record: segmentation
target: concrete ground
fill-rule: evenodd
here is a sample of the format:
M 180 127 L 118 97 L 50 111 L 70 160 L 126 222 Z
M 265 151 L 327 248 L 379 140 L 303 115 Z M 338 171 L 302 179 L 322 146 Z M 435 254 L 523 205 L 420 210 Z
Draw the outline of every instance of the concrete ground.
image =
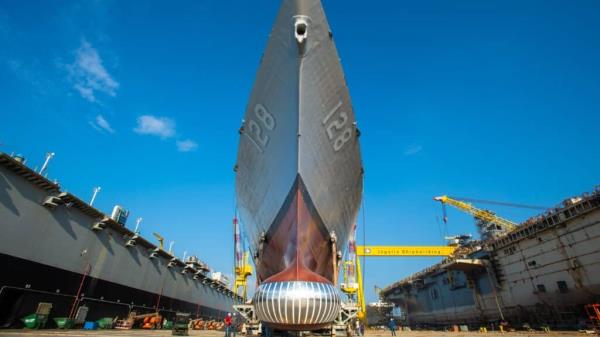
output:
M 141 329 L 123 330 L 112 329 L 110 330 L 82 330 L 78 329 L 70 330 L 46 329 L 40 330 L 31 330 L 23 329 L 21 330 L 0 330 L 0 337 L 69 337 L 154 337 L 161 337 L 172 336 L 171 330 L 145 330 Z M 224 332 L 220 331 L 196 330 L 189 330 L 189 336 L 214 337 L 224 337 Z M 239 333 L 237 336 L 242 337 Z
M 133 330 L 96 330 L 92 331 L 84 330 L 0 330 L 0 337 L 86 337 L 164 337 L 171 336 L 171 330 L 145 330 L 135 329 Z M 596 335 L 585 334 L 577 332 L 553 332 L 549 333 L 537 332 L 511 332 L 502 334 L 495 332 L 491 332 L 484 334 L 476 332 L 461 332 L 457 333 L 434 331 L 410 331 L 412 332 L 398 331 L 396 337 L 476 337 L 492 336 L 519 337 L 578 337 L 591 336 L 596 337 Z M 224 337 L 223 331 L 190 330 L 189 336 L 210 337 Z M 367 331 L 366 337 L 391 337 L 390 331 L 382 331 L 374 330 L 372 331 Z M 237 337 L 243 337 L 239 333 Z

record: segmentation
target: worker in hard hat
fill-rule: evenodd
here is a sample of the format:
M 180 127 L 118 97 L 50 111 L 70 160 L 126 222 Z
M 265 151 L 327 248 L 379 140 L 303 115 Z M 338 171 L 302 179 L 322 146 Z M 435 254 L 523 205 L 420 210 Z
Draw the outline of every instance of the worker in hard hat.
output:
M 232 314 L 230 313 L 228 313 L 224 320 L 225 326 L 225 337 L 230 337 L 232 328 Z

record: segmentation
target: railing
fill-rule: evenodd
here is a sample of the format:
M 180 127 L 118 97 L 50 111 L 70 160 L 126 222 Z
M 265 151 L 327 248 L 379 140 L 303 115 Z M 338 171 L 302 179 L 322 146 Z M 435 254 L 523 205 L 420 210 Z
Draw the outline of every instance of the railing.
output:
M 500 237 L 493 239 L 489 244 L 494 249 L 498 249 L 506 246 L 512 243 L 534 235 L 551 227 L 555 227 L 575 218 L 592 211 L 600 207 L 600 192 L 596 190 L 591 194 L 586 194 L 582 195 L 582 199 L 576 202 L 562 208 L 557 207 L 542 215 L 529 219 L 515 230 L 511 231 Z M 565 201 L 562 205 L 566 205 Z

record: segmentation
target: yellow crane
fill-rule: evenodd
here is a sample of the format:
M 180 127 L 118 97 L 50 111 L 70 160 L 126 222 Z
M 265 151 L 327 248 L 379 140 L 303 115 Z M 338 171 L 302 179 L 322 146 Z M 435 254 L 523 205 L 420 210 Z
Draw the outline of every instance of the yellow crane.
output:
M 164 237 L 163 237 L 159 234 L 155 232 L 151 233 L 156 237 L 159 243 L 159 248 L 162 250 L 164 250 Z
M 351 249 L 354 257 L 344 261 L 344 283 L 342 283 L 342 291 L 350 295 L 356 294 L 357 298 L 357 304 L 359 308 L 358 318 L 362 320 L 366 319 L 366 307 L 360 262 L 360 257 L 377 257 L 438 256 L 446 257 L 452 256 L 458 245 L 455 244 L 447 246 L 356 246 Z M 476 208 L 466 201 L 485 203 L 489 203 L 506 206 L 536 209 L 546 209 L 546 207 L 539 206 L 523 205 L 501 202 L 461 198 L 462 200 L 444 195 L 445 196 L 434 197 L 434 200 L 439 201 L 444 205 L 449 204 L 479 219 L 493 223 L 507 230 L 513 229 L 518 224 L 502 218 L 487 210 Z M 356 282 L 352 282 L 352 275 L 356 275 Z M 380 290 L 377 286 L 375 291 L 379 294 Z M 356 268 L 355 274 L 351 274 L 354 267 Z
M 341 285 L 341 290 L 345 293 L 352 299 L 356 296 L 356 303 L 358 308 L 357 317 L 360 320 L 364 321 L 366 317 L 366 304 L 364 296 L 362 274 L 359 257 L 356 254 L 353 260 L 351 259 L 344 261 L 344 269 L 343 282 Z
M 469 203 L 450 197 L 446 195 L 434 197 L 433 199 L 440 202 L 444 205 L 448 204 L 479 219 L 489 222 L 495 223 L 506 230 L 511 230 L 515 228 L 518 224 L 506 219 L 499 217 L 489 210 L 481 209 L 475 207 Z M 444 213 L 444 221 L 446 221 L 446 217 Z M 511 205 L 515 206 L 522 207 L 517 205 Z
M 392 257 L 397 256 L 450 256 L 455 251 L 456 247 L 452 246 L 357 246 L 356 255 L 359 256 L 388 256 Z
M 360 259 L 361 256 L 368 257 L 428 256 L 448 256 L 452 255 L 457 247 L 455 246 L 356 246 L 355 254 L 355 258 L 344 261 L 344 281 L 341 286 L 342 291 L 351 296 L 356 295 L 356 301 L 359 309 L 357 315 L 358 319 L 365 321 L 366 317 L 366 305 L 364 293 L 364 289 Z M 353 272 L 355 266 L 355 271 L 356 279 L 353 283 Z
M 253 269 L 249 261 L 249 252 L 244 249 L 244 241 L 238 220 L 236 215 L 233 219 L 234 243 L 234 257 L 235 269 L 234 267 L 235 279 L 233 285 L 233 291 L 245 300 L 247 299 L 247 288 L 248 278 L 253 274 Z
M 241 296 L 246 300 L 247 298 L 247 282 L 248 278 L 252 275 L 253 269 L 249 262 L 249 253 L 247 250 L 244 254 L 243 261 L 235 267 L 235 271 L 234 292 Z M 241 287 L 241 294 L 239 291 Z

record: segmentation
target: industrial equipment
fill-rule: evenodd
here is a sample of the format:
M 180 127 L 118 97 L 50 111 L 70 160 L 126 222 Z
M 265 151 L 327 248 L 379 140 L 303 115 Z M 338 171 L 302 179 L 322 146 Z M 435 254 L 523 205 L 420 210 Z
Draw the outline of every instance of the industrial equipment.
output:
M 190 321 L 190 315 L 189 313 L 185 313 L 177 312 L 175 318 L 172 331 L 172 335 L 177 336 L 188 336 L 188 329 L 189 329 L 188 325 Z
M 232 290 L 246 301 L 247 297 L 247 285 L 248 279 L 252 274 L 253 270 L 249 260 L 249 252 L 243 250 L 243 241 L 237 217 L 233 217 L 234 232 L 235 266 L 235 278 Z
M 516 228 L 518 224 L 498 216 L 493 212 L 489 210 L 476 208 L 469 202 L 485 203 L 519 208 L 534 209 L 549 209 L 542 206 L 527 205 L 478 199 L 451 197 L 445 195 L 432 198 L 442 203 L 443 219 L 445 223 L 447 222 L 446 203 L 458 209 L 471 215 L 476 219 L 476 223 L 482 240 L 485 240 L 497 237 Z
M 157 329 L 161 327 L 162 323 L 162 316 L 157 312 L 145 314 L 138 315 L 134 310 L 129 315 L 127 319 L 117 320 L 115 327 L 115 329 L 120 329 L 125 330 L 132 329 L 135 324 L 141 321 L 141 328 L 146 329 Z
M 341 290 L 347 295 L 350 302 L 356 303 L 358 309 L 357 314 L 357 318 L 363 321 L 366 317 L 366 306 L 364 296 L 362 278 L 362 272 L 360 268 L 360 261 L 356 252 L 356 244 L 355 239 L 356 229 L 356 225 L 355 225 L 348 243 L 348 252 L 346 260 L 343 263 L 343 281 L 340 286 Z
M 162 250 L 164 250 L 164 237 L 163 237 L 159 234 L 155 232 L 153 233 L 152 233 L 157 239 L 159 242 L 159 248 Z
M 491 204 L 495 205 L 513 207 L 529 209 L 543 210 L 547 210 L 550 208 L 546 206 L 530 205 L 520 204 L 508 202 L 497 201 L 471 198 L 459 197 L 454 196 L 453 199 L 461 201 L 470 203 L 485 204 Z
M 445 210 L 445 205 L 448 204 L 479 219 L 489 222 L 494 223 L 506 230 L 511 230 L 515 228 L 518 224 L 500 217 L 496 215 L 492 212 L 488 210 L 476 208 L 469 203 L 455 199 L 445 195 L 442 196 L 438 196 L 433 198 L 436 202 L 437 201 L 441 202 L 444 208 L 444 222 L 447 222 L 447 218 Z
M 596 335 L 600 337 L 600 304 L 595 303 L 597 304 L 589 304 L 585 305 L 585 310 L 587 314 L 591 324 L 591 326 Z
M 241 264 L 236 264 L 235 272 L 234 291 L 236 293 L 240 296 L 245 300 L 247 299 L 247 287 L 248 279 L 252 274 L 253 269 L 249 261 L 249 252 L 244 252 L 242 262 Z M 241 292 L 239 291 L 241 287 Z
M 456 248 L 455 246 L 357 246 L 356 253 L 359 256 L 450 256 Z
M 111 217 L 112 219 L 118 223 L 123 226 L 125 226 L 127 220 L 129 215 L 129 211 L 123 208 L 123 207 L 119 205 L 115 205 L 112 212 Z
M 381 257 L 414 256 L 451 256 L 457 248 L 456 246 L 356 246 L 353 235 L 349 242 L 349 250 L 348 257 L 344 263 L 344 281 L 341 285 L 341 290 L 348 295 L 351 300 L 355 294 L 358 308 L 357 318 L 366 323 L 366 306 L 360 260 L 361 256 Z
M 363 321 L 366 317 L 366 309 L 360 263 L 360 256 L 386 257 L 411 256 L 451 256 L 458 247 L 458 244 L 452 244 L 448 246 L 356 246 L 353 235 L 349 242 L 349 249 L 348 258 L 343 262 L 344 270 L 344 281 L 341 285 L 341 290 L 345 293 L 352 299 L 356 294 L 356 302 L 359 308 L 357 317 Z M 495 226 L 495 230 L 509 230 L 515 228 L 517 224 L 508 220 L 499 217 L 492 212 L 487 210 L 479 209 L 466 202 L 446 196 L 434 197 L 434 200 L 439 201 L 444 205 L 449 204 L 472 215 L 477 218 Z M 532 206 L 503 203 L 497 203 L 507 206 L 533 208 L 538 206 Z M 469 236 L 456 236 L 448 239 L 454 239 L 458 242 L 471 237 Z M 444 207 L 444 221 L 447 220 Z M 482 202 L 493 203 L 490 201 L 480 200 Z

